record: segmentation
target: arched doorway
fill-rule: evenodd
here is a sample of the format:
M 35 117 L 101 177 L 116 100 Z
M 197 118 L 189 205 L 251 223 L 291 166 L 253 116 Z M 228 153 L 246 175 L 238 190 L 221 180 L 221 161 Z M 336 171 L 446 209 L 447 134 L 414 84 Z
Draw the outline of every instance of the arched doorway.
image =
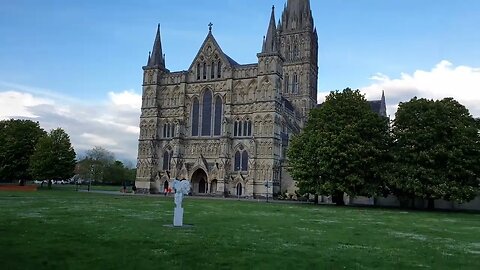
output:
M 169 186 L 169 184 L 168 180 L 166 180 L 163 185 L 163 191 L 164 191 L 168 190 Z
M 242 196 L 242 194 L 243 188 L 241 183 L 238 183 L 236 186 L 236 195 L 238 196 Z
M 193 194 L 206 194 L 208 190 L 208 179 L 207 175 L 203 169 L 197 169 L 193 174 L 191 180 L 191 185 Z
M 217 183 L 218 183 L 216 179 L 214 181 L 213 179 L 210 185 L 210 192 L 211 194 L 215 194 L 217 191 Z
M 206 181 L 203 177 L 201 180 L 200 178 L 198 192 L 200 194 L 204 194 L 208 191 L 206 189 L 207 185 Z

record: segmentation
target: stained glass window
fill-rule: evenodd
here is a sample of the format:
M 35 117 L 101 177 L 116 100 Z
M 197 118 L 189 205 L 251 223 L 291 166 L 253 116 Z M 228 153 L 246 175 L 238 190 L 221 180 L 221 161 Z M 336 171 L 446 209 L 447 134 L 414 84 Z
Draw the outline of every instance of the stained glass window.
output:
M 169 170 L 170 168 L 170 155 L 168 151 L 165 151 L 163 157 L 163 170 Z
M 248 171 L 248 159 L 249 159 L 247 151 L 243 151 L 242 155 L 241 168 L 242 171 Z
M 199 102 L 197 98 L 194 98 L 192 106 L 192 136 L 198 136 L 199 134 Z
M 211 135 L 212 115 L 212 93 L 210 90 L 206 90 L 203 96 L 202 113 L 202 130 L 201 135 L 204 136 L 209 136 Z
M 234 165 L 235 163 L 234 171 L 240 171 L 241 167 L 241 155 L 240 151 L 237 151 L 235 154 L 235 161 Z
M 222 118 L 222 114 L 223 108 L 222 99 L 219 97 L 218 96 L 215 100 L 215 107 L 214 126 L 214 136 L 220 136 L 221 134 Z

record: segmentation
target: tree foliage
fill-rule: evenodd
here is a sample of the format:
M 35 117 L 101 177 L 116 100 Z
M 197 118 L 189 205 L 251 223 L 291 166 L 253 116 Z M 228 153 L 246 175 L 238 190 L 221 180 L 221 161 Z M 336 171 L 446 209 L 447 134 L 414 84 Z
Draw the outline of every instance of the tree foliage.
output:
M 394 174 L 391 185 L 397 195 L 403 197 L 428 199 L 431 203 L 436 199 L 442 199 L 461 202 L 468 201 L 474 198 L 479 193 L 480 159 L 480 142 L 478 121 L 473 118 L 465 107 L 449 97 L 438 101 L 414 98 L 408 102 L 400 103 L 393 126 L 393 135 L 395 142 L 393 149 L 395 159 Z
M 84 179 L 90 179 L 98 182 L 112 184 L 121 184 L 125 182 L 131 182 L 135 180 L 135 169 L 131 169 L 122 162 L 115 159 L 115 155 L 111 152 L 101 147 L 95 147 L 87 152 L 85 157 L 77 163 L 77 173 Z
M 351 196 L 364 195 L 373 195 L 381 191 L 384 186 L 383 177 L 384 165 L 383 161 L 388 158 L 388 150 L 390 139 L 388 132 L 388 119 L 380 116 L 372 111 L 364 96 L 357 90 L 347 89 L 341 91 L 331 92 L 321 107 L 312 110 L 305 129 L 302 133 L 294 137 L 288 151 L 290 173 L 297 182 L 301 192 L 315 193 L 335 196 L 338 204 L 342 202 L 344 192 Z
M 39 138 L 45 135 L 45 131 L 41 129 L 39 123 L 28 120 L 16 120 L 12 119 L 8 120 L 0 121 L 0 180 L 14 181 L 21 180 L 31 180 L 32 178 L 29 169 L 30 156 L 32 155 Z
M 30 159 L 30 171 L 33 177 L 40 179 L 58 180 L 71 178 L 74 174 L 76 154 L 71 144 L 69 136 L 62 128 L 56 128 L 58 129 L 51 130 L 50 133 L 40 138 Z
M 113 153 L 109 151 L 104 148 L 96 146 L 92 149 L 87 151 L 86 155 L 83 159 L 79 161 L 78 165 L 78 169 L 77 173 L 84 179 L 88 179 L 93 180 L 97 182 L 104 182 L 105 173 L 107 168 L 115 162 L 115 158 Z
M 114 184 L 121 184 L 127 180 L 127 175 L 128 171 L 127 170 L 122 162 L 117 160 L 113 163 L 105 168 L 105 172 L 104 181 L 107 181 Z

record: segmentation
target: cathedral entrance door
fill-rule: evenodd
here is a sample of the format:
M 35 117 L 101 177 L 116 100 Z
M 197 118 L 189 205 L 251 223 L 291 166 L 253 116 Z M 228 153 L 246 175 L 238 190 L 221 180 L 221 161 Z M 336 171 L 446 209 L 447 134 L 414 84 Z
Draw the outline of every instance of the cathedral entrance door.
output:
M 164 191 L 168 190 L 169 186 L 169 182 L 166 180 L 164 183 L 164 188 L 163 189 Z
M 201 194 L 205 194 L 206 192 L 207 183 L 206 182 L 204 178 L 202 178 L 201 180 L 200 178 L 198 193 Z
M 242 184 L 240 183 L 238 183 L 236 187 L 236 195 L 238 196 L 242 196 Z
M 192 190 L 194 194 L 206 194 L 208 189 L 207 176 L 204 170 L 201 169 L 197 169 L 192 176 L 191 182 L 192 186 Z

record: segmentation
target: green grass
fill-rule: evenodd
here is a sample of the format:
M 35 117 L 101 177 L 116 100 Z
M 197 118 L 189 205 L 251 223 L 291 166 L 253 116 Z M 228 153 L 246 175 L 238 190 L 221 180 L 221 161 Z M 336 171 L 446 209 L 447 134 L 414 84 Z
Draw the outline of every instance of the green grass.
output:
M 0 192 L 0 269 L 7 269 L 480 269 L 480 215 L 467 213 L 417 212 L 398 210 L 370 209 L 292 204 L 267 204 L 263 202 L 247 202 L 185 198 L 185 224 L 193 224 L 191 228 L 174 228 L 163 226 L 172 223 L 174 206 L 172 197 L 148 197 L 121 195 L 117 196 L 75 192 L 67 190 L 56 189 L 27 193 Z

